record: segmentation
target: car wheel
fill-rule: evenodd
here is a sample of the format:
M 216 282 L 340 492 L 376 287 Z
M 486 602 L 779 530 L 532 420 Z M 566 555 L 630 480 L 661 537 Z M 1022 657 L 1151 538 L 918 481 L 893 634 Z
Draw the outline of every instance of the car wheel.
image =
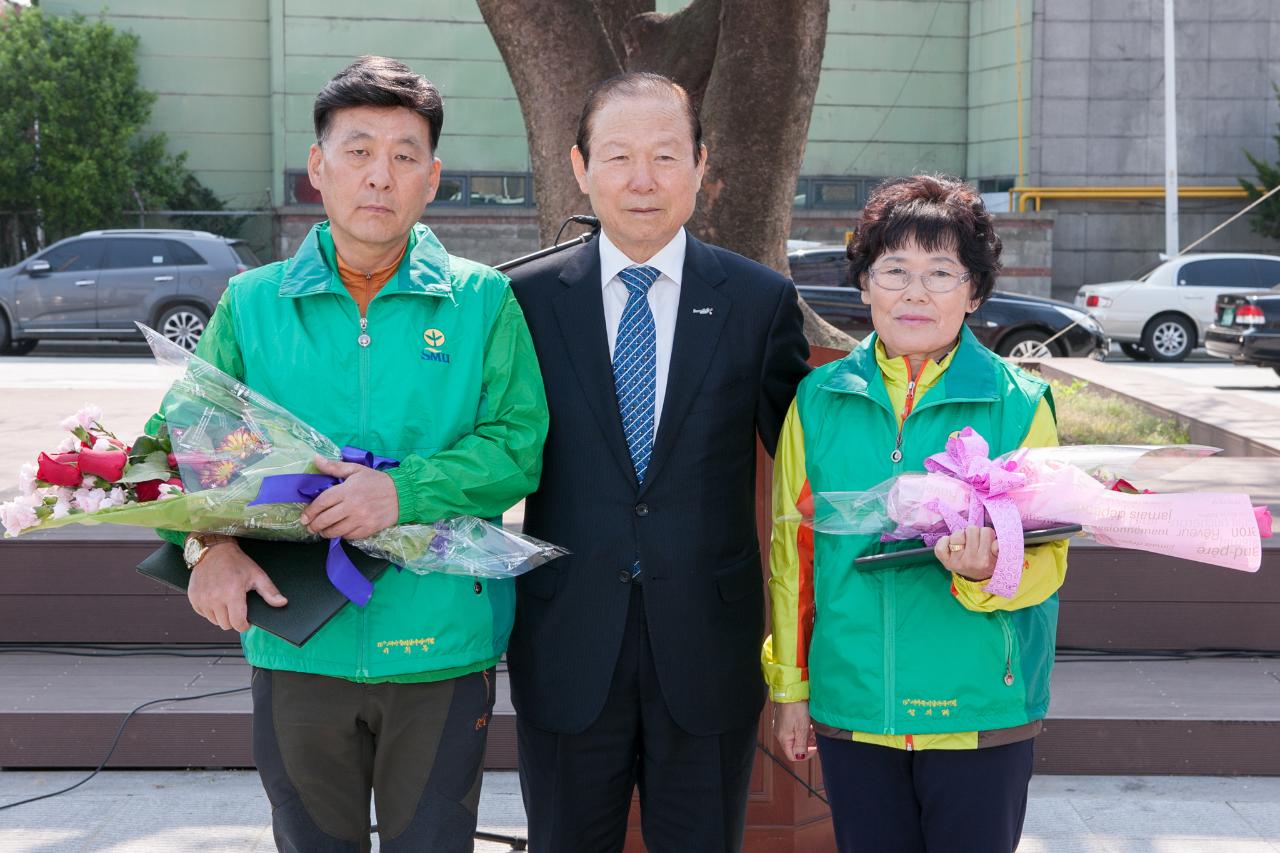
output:
M 1032 330 L 1024 330 L 1009 335 L 999 342 L 996 350 L 999 355 L 1012 359 L 1040 359 L 1053 357 L 1059 353 L 1055 345 L 1045 343 L 1050 336 L 1042 331 Z
M 38 342 L 34 340 L 24 340 L 16 341 L 12 339 L 9 325 L 6 317 L 0 313 L 0 355 L 24 355 L 30 352 Z
M 1176 315 L 1161 315 L 1149 322 L 1142 336 L 1142 347 L 1152 360 L 1160 362 L 1174 362 L 1183 360 L 1189 354 L 1196 344 L 1196 331 L 1189 321 Z
M 160 317 L 157 323 L 157 330 L 167 339 L 189 352 L 194 351 L 200 338 L 204 331 L 208 320 L 207 313 L 193 306 L 183 305 L 168 309 Z
M 1146 351 L 1136 344 L 1125 342 L 1119 344 L 1122 353 L 1131 359 L 1138 361 L 1150 361 L 1151 357 Z

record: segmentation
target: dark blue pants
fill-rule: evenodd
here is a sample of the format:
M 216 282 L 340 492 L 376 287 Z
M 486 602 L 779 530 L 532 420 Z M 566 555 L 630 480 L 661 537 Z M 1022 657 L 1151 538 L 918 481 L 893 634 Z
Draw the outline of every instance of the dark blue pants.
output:
M 1033 771 L 1033 739 L 984 749 L 908 751 L 818 736 L 818 744 L 827 794 L 830 802 L 839 853 L 1013 853 L 1020 839 L 1026 810 L 1028 785 Z
M 517 717 L 520 774 L 532 853 L 621 853 L 634 789 L 639 789 L 641 827 L 645 848 L 652 853 L 733 853 L 741 849 L 756 734 L 756 726 L 701 737 L 682 730 L 672 717 L 663 697 L 652 656 L 641 591 L 636 584 L 632 592 L 625 633 L 607 700 L 599 717 L 581 734 L 560 734 L 539 729 Z

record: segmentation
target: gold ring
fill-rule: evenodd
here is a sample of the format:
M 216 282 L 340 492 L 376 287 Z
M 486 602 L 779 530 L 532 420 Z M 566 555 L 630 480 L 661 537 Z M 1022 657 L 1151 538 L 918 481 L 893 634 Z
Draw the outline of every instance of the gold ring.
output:
M 956 544 L 950 544 L 949 549 L 952 553 L 963 551 L 965 547 L 964 545 Z

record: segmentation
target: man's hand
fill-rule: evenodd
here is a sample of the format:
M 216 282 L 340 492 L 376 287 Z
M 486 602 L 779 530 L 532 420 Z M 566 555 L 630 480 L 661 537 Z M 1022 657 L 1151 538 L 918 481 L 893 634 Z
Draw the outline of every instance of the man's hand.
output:
M 810 754 L 809 747 L 815 741 L 808 710 L 808 701 L 782 703 L 772 703 L 774 708 L 774 717 L 773 728 L 775 737 L 786 757 L 796 761 L 808 760 Z
M 387 474 L 362 465 L 316 457 L 315 464 L 321 473 L 344 479 L 342 483 L 325 490 L 302 512 L 301 521 L 312 532 L 329 539 L 342 538 L 351 540 L 365 538 L 396 524 L 399 516 L 398 498 L 393 480 Z
M 999 550 L 994 530 L 989 527 L 979 528 L 971 525 L 964 530 L 942 537 L 935 545 L 935 556 L 948 571 L 976 581 L 988 580 L 993 574 Z
M 247 591 L 254 590 L 271 606 L 279 608 L 288 602 L 264 571 L 240 549 L 239 545 L 233 539 L 213 545 L 192 571 L 188 587 L 188 597 L 195 612 L 224 630 L 246 631 L 250 628 L 247 618 Z

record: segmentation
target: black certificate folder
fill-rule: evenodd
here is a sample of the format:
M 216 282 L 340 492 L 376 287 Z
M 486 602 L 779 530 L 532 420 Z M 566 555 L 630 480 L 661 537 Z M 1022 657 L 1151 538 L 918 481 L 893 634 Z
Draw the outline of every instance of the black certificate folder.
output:
M 891 568 L 917 564 L 933 557 L 934 552 L 932 547 L 918 547 L 855 558 L 854 564 L 859 569 L 872 569 Z M 1024 545 L 1036 545 L 1071 538 L 1080 533 L 1083 528 L 1079 525 L 1061 525 L 1055 527 L 1024 531 Z
M 271 607 L 255 592 L 248 592 L 248 622 L 299 647 L 306 642 L 349 601 L 329 581 L 325 569 L 329 546 L 327 541 L 311 543 L 281 542 L 242 538 L 238 540 L 242 550 L 264 570 L 288 600 L 288 604 L 279 608 Z M 136 567 L 138 571 L 175 589 L 185 591 L 191 578 L 180 547 L 166 543 Z M 387 561 L 372 557 L 344 542 L 344 550 L 361 573 L 372 581 L 390 565 Z

